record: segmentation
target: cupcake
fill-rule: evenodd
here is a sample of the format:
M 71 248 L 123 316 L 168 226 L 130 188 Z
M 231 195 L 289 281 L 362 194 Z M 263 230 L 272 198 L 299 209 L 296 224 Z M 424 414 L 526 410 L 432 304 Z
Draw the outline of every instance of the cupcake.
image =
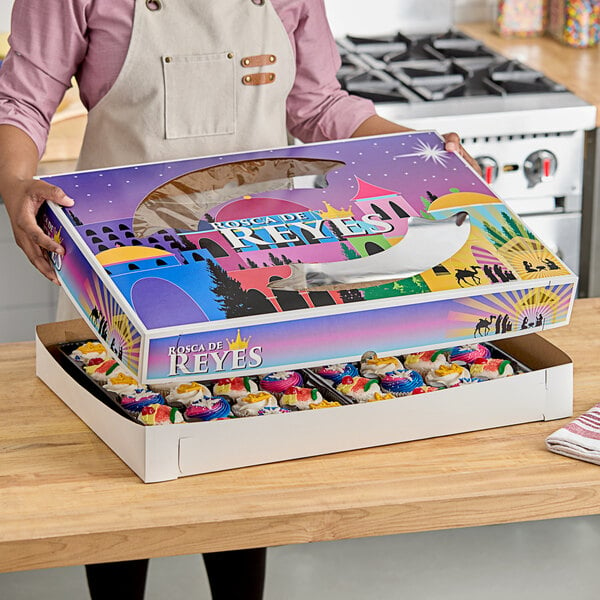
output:
M 380 392 L 375 392 L 372 398 L 369 399 L 368 402 L 372 402 L 392 399 L 396 397 L 392 393 L 388 392 L 384 393 Z
M 424 385 L 423 378 L 417 371 L 409 369 L 399 369 L 387 373 L 381 377 L 381 388 L 385 391 L 392 393 L 395 396 L 403 396 L 410 395 L 415 389 Z
M 514 375 L 514 371 L 509 360 L 485 358 L 477 359 L 471 364 L 470 369 L 471 376 L 474 378 L 488 380 L 506 377 Z
M 292 386 L 285 391 L 280 400 L 281 406 L 290 406 L 300 410 L 306 410 L 310 408 L 312 404 L 319 404 L 323 399 L 323 398 L 319 391 L 315 388 L 298 387 Z
M 165 404 L 165 400 L 160 394 L 150 391 L 142 391 L 136 392 L 122 396 L 120 400 L 122 408 L 130 412 L 140 412 L 146 406 L 157 404 Z
M 450 364 L 442 364 L 435 369 L 428 372 L 425 376 L 425 381 L 427 384 L 437 388 L 446 388 L 458 386 L 467 383 L 471 383 L 471 378 L 468 370 L 461 366 L 455 363 Z
M 189 383 L 183 383 L 178 385 L 167 394 L 166 398 L 167 404 L 188 406 L 197 400 L 210 397 L 212 395 L 209 389 L 204 385 L 198 382 L 191 382 Z
M 259 416 L 288 413 L 292 411 L 284 407 L 281 407 L 277 405 L 268 405 L 258 411 L 257 415 Z
M 258 385 L 247 376 L 243 377 L 225 378 L 217 381 L 213 387 L 213 392 L 215 396 L 224 395 L 235 401 L 239 398 L 245 396 L 250 393 L 254 393 L 258 391 Z
M 109 376 L 107 383 L 103 386 L 107 391 L 115 393 L 121 396 L 127 395 L 142 391 L 145 389 L 143 385 L 139 383 L 136 379 L 120 371 L 118 374 Z
M 144 407 L 138 415 L 138 420 L 145 425 L 164 425 L 182 423 L 183 421 L 183 417 L 177 409 L 163 404 L 153 404 Z
M 97 358 L 106 359 L 107 355 L 106 350 L 102 344 L 97 342 L 87 342 L 74 350 L 70 355 L 72 359 L 78 362 L 82 362 L 86 366 L 91 359 Z
M 186 408 L 184 415 L 187 421 L 207 421 L 228 418 L 231 414 L 231 408 L 229 403 L 223 396 L 215 396 L 213 397 L 200 399 L 193 402 Z
M 85 372 L 95 381 L 100 384 L 104 384 L 108 382 L 109 377 L 115 376 L 119 374 L 126 374 L 123 368 L 113 359 L 109 359 L 105 360 L 100 363 L 96 363 L 94 358 L 88 365 L 84 367 Z M 94 364 L 90 363 L 94 362 Z
M 404 358 L 404 364 L 405 368 L 417 371 L 421 376 L 425 376 L 429 371 L 437 369 L 440 366 L 448 363 L 444 350 L 433 350 L 431 351 L 426 351 L 409 354 Z
M 361 375 L 370 379 L 380 377 L 391 371 L 396 371 L 403 368 L 401 361 L 395 357 L 379 357 L 373 353 L 369 356 L 362 359 L 360 365 Z
M 328 408 L 332 408 L 341 406 L 341 403 L 336 401 L 329 401 L 325 399 L 324 398 L 321 402 L 317 403 L 310 404 L 310 409 L 312 410 Z
M 353 377 L 347 376 L 335 387 L 339 392 L 360 403 L 367 402 L 373 399 L 377 393 L 381 394 L 381 389 L 377 380 L 358 376 Z
M 423 385 L 423 386 L 415 388 L 410 395 L 414 395 L 437 391 L 439 388 L 432 386 L 427 385 Z
M 477 359 L 481 358 L 486 359 L 491 356 L 490 350 L 482 344 L 474 344 L 468 345 L 457 346 L 452 349 L 449 356 L 450 360 L 463 364 L 471 364 Z
M 271 373 L 260 378 L 260 388 L 265 391 L 276 395 L 280 395 L 291 386 L 302 386 L 303 382 L 301 375 L 295 371 L 282 371 L 280 372 Z
M 339 384 L 344 376 L 350 376 L 352 377 L 360 375 L 358 369 L 353 363 L 339 363 L 320 367 L 316 367 L 312 369 L 317 374 L 331 381 L 336 385 Z
M 260 391 L 258 392 L 249 394 L 238 399 L 232 406 L 232 411 L 235 416 L 240 417 L 254 416 L 258 415 L 260 410 L 268 406 L 278 406 L 276 398 L 271 394 L 265 391 Z

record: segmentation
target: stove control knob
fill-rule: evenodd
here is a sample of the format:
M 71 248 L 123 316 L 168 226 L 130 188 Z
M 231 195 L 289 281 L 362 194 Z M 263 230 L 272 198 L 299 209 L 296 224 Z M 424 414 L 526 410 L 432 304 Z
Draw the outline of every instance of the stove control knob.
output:
M 475 158 L 475 160 L 481 168 L 483 178 L 487 184 L 491 184 L 497 179 L 499 171 L 499 167 L 497 162 L 492 158 L 488 156 L 480 156 Z
M 525 160 L 523 167 L 526 179 L 530 188 L 538 184 L 546 181 L 552 178 L 556 172 L 557 164 L 557 160 L 554 154 L 547 150 L 539 150 L 529 155 Z

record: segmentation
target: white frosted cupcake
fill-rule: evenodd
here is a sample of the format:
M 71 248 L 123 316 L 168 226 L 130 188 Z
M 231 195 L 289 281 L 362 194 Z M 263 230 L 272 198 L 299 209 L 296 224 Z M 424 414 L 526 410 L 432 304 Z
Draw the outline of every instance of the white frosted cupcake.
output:
M 258 390 L 258 386 L 253 380 L 246 376 L 242 377 L 226 378 L 217 381 L 213 387 L 213 393 L 217 396 L 221 395 L 226 396 L 234 401 L 251 393 L 256 393 Z
M 309 388 L 292 386 L 285 391 L 280 400 L 281 406 L 288 406 L 296 408 L 299 410 L 309 410 L 313 404 L 318 404 L 322 402 L 323 398 L 320 392 L 315 388 Z
M 421 376 L 425 376 L 428 372 L 436 369 L 442 365 L 448 364 L 446 356 L 443 350 L 436 350 L 434 351 L 426 351 L 409 354 L 405 356 L 404 361 L 405 368 L 417 371 Z
M 115 393 L 121 396 L 134 394 L 134 393 L 145 390 L 145 387 L 134 378 L 124 373 L 121 372 L 116 375 L 109 376 L 107 383 L 103 386 L 107 391 Z
M 345 376 L 336 388 L 339 392 L 360 403 L 368 402 L 374 400 L 377 396 L 382 396 L 380 385 L 376 379 L 368 379 L 364 377 L 355 377 Z
M 455 363 L 450 364 L 442 364 L 437 368 L 428 372 L 425 376 L 425 382 L 429 385 L 439 388 L 446 388 L 453 387 L 468 383 L 471 383 L 471 378 L 468 370 L 461 366 Z
M 507 360 L 486 358 L 488 359 L 477 359 L 470 365 L 470 373 L 473 378 L 489 380 L 492 379 L 502 378 L 514 375 L 514 371 L 509 360 Z
M 182 383 L 177 386 L 168 393 L 165 399 L 168 404 L 175 404 L 183 405 L 187 407 L 195 401 L 207 397 L 211 397 L 212 395 L 209 389 L 204 385 L 198 382 L 192 382 L 188 383 Z
M 395 357 L 379 357 L 375 355 L 364 358 L 365 359 L 361 360 L 360 369 L 362 376 L 370 379 L 374 378 L 381 377 L 387 373 L 403 369 L 403 365 L 399 359 Z
M 232 411 L 235 416 L 241 417 L 258 416 L 261 410 L 267 407 L 273 407 L 278 406 L 276 398 L 271 394 L 265 391 L 259 391 L 259 392 L 248 394 L 246 396 L 239 398 L 232 406 Z
M 107 354 L 106 350 L 102 344 L 98 342 L 87 342 L 74 350 L 70 355 L 72 359 L 85 365 L 89 364 L 89 361 L 96 358 L 100 358 L 104 360 L 107 358 Z

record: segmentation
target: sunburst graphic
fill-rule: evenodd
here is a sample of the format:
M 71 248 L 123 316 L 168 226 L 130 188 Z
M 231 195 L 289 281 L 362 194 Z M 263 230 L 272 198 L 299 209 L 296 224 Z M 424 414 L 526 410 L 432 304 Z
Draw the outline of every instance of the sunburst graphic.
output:
M 521 279 L 527 280 L 548 277 L 552 275 L 565 275 L 569 273 L 568 271 L 548 249 L 538 240 L 520 237 L 516 237 L 506 243 L 498 249 L 499 254 L 508 261 L 513 269 Z
M 448 330 L 448 338 L 453 339 L 466 339 L 473 336 L 480 337 L 514 332 L 524 329 L 538 329 L 565 321 L 568 315 L 573 289 L 572 283 L 562 285 L 506 292 L 456 300 L 463 309 L 450 311 L 449 320 L 454 326 Z
M 393 159 L 409 157 L 415 157 L 423 159 L 426 162 L 430 161 L 434 164 L 446 167 L 446 163 L 448 159 L 447 153 L 441 145 L 431 145 L 422 140 L 418 140 L 417 144 L 413 149 L 413 153 L 395 155 Z
M 95 276 L 92 280 L 87 279 L 84 284 L 85 297 L 80 297 L 80 304 L 90 319 L 91 324 L 96 330 L 98 335 L 120 360 L 134 373 L 138 373 L 140 357 L 141 336 L 131 324 L 129 320 L 115 300 Z

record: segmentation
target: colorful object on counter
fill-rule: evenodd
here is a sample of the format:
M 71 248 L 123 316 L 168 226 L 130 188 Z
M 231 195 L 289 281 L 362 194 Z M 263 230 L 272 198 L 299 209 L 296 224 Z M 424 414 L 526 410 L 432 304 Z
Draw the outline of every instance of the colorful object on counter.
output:
M 143 408 L 138 416 L 138 420 L 145 425 L 153 426 L 156 425 L 163 425 L 183 423 L 183 417 L 177 409 L 163 404 L 152 404 Z
M 364 377 L 356 376 L 355 377 L 345 376 L 340 383 L 335 387 L 339 392 L 360 403 L 368 402 L 374 398 L 376 394 L 381 394 L 381 389 L 377 379 L 369 379 Z
M 211 397 L 211 392 L 205 385 L 198 382 L 182 383 L 175 388 L 167 395 L 166 400 L 168 404 L 183 405 L 188 406 L 197 400 L 204 398 Z
M 107 391 L 115 393 L 119 395 L 125 395 L 134 393 L 139 391 L 143 391 L 144 387 L 134 378 L 120 371 L 119 373 L 108 378 L 108 382 L 103 386 Z
M 232 405 L 232 411 L 234 415 L 238 417 L 257 416 L 260 410 L 266 408 L 264 407 L 278 406 L 276 398 L 271 394 L 265 391 L 261 391 L 249 394 L 237 400 L 235 404 Z
M 399 369 L 385 374 L 381 378 L 381 388 L 385 391 L 392 393 L 395 396 L 403 396 L 410 395 L 414 389 L 423 386 L 424 382 L 422 377 L 417 371 L 409 369 Z
M 458 362 L 462 364 L 470 364 L 477 359 L 484 358 L 482 359 L 490 358 L 491 354 L 490 350 L 482 344 L 471 344 L 467 345 L 457 346 L 452 349 L 449 356 L 450 360 Z
M 193 402 L 187 407 L 184 413 L 186 420 L 191 421 L 207 421 L 228 418 L 231 414 L 231 408 L 229 403 L 223 396 L 215 396 L 213 397 L 200 399 Z
M 426 374 L 425 381 L 427 384 L 437 388 L 448 388 L 457 386 L 468 383 L 471 383 L 471 377 L 467 369 L 455 363 L 450 364 L 443 364 Z
M 478 359 L 471 364 L 470 369 L 470 373 L 472 377 L 485 380 L 501 378 L 511 376 L 514 374 L 514 370 L 509 360 L 497 359 L 487 358 L 489 359 Z
M 383 375 L 392 371 L 396 371 L 403 368 L 401 361 L 397 358 L 392 356 L 388 357 L 378 357 L 376 353 L 372 352 L 369 352 L 364 354 L 360 365 L 361 375 L 368 378 L 374 378 L 383 376 Z
M 106 359 L 107 355 L 105 348 L 101 343 L 90 341 L 76 348 L 70 355 L 71 358 L 76 361 L 81 362 L 86 365 L 93 359 L 99 358 Z
M 100 363 L 90 364 L 84 367 L 85 372 L 93 379 L 100 384 L 105 384 L 110 376 L 114 376 L 120 373 L 124 373 L 124 371 L 117 362 L 115 359 L 107 359 Z
M 600 41 L 600 3 L 596 0 L 549 0 L 549 11 L 548 32 L 561 42 L 573 47 L 584 48 L 597 46 Z
M 260 387 L 261 389 L 276 395 L 282 395 L 288 388 L 293 386 L 300 387 L 304 384 L 301 375 L 295 371 L 282 371 L 280 372 L 270 373 L 260 378 Z
M 448 364 L 447 358 L 444 350 L 429 350 L 431 351 L 426 351 L 409 354 L 404 358 L 404 364 L 405 368 L 413 370 L 424 376 L 430 371 L 435 369 L 444 364 Z
M 121 406 L 127 411 L 136 413 L 141 412 L 144 407 L 149 405 L 158 404 L 162 405 L 165 404 L 165 400 L 160 394 L 150 391 L 143 390 L 132 394 L 128 394 L 121 397 Z
M 498 0 L 496 16 L 496 30 L 499 35 L 509 37 L 513 36 L 520 37 L 529 37 L 543 34 L 545 29 L 546 13 L 546 9 L 545 0 Z
M 254 393 L 258 391 L 258 386 L 253 380 L 246 376 L 242 377 L 224 378 L 217 381 L 213 387 L 213 393 L 217 396 L 223 395 L 228 397 L 235 401 L 244 396 L 250 393 Z
M 331 381 L 336 385 L 340 383 L 343 377 L 348 376 L 354 377 L 359 375 L 358 367 L 351 363 L 339 363 L 337 364 L 333 364 L 321 367 L 316 367 L 312 369 L 317 374 Z
M 332 408 L 341 406 L 341 403 L 336 401 L 329 401 L 325 399 L 322 400 L 322 401 L 317 404 L 310 404 L 310 409 L 313 410 L 323 409 L 328 408 Z
M 280 400 L 281 406 L 290 406 L 300 410 L 306 410 L 310 408 L 312 404 L 319 404 L 323 399 L 321 393 L 315 388 L 311 388 L 292 386 L 285 391 Z

